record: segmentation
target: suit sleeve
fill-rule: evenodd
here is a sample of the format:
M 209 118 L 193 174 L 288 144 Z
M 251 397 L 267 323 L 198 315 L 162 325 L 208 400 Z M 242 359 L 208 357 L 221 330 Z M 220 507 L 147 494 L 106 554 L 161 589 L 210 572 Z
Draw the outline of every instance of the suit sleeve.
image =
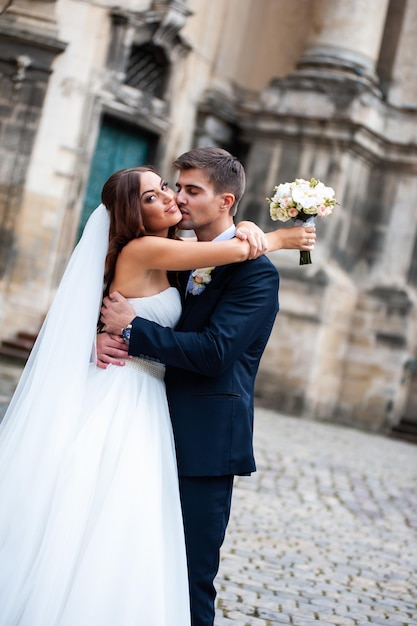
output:
M 167 365 L 208 376 L 218 376 L 246 351 L 250 349 L 256 350 L 257 343 L 264 347 L 265 338 L 269 336 L 278 308 L 279 274 L 271 263 L 258 263 L 251 261 L 236 265 L 225 281 L 221 285 L 219 296 L 213 309 L 209 312 L 200 311 L 202 319 L 201 327 L 194 331 L 177 331 L 140 318 L 134 318 L 128 354 L 135 356 L 148 357 L 159 360 Z

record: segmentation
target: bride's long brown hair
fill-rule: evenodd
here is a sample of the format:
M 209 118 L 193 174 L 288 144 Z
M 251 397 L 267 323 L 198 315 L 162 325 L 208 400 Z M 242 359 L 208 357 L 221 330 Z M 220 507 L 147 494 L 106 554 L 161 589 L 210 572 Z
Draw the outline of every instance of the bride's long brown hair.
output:
M 120 170 L 112 174 L 103 186 L 101 197 L 102 202 L 106 207 L 110 214 L 109 243 L 105 264 L 105 273 L 104 277 L 105 287 L 104 294 L 108 295 L 108 290 L 114 277 L 117 258 L 123 247 L 132 239 L 144 236 L 146 233 L 142 218 L 140 198 L 140 184 L 141 174 L 149 171 L 156 172 L 151 166 L 141 166 L 132 168 Z M 169 230 L 169 237 L 176 238 L 177 226 Z

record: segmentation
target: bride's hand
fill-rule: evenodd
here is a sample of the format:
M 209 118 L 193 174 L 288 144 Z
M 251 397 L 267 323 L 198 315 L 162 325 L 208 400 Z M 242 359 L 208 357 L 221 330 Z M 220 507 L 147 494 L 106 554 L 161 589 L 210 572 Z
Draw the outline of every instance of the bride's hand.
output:
M 249 259 L 254 259 L 260 256 L 266 252 L 268 248 L 267 240 L 264 233 L 255 223 L 248 221 L 242 221 L 237 225 L 235 234 L 237 238 L 247 241 L 250 247 Z
M 109 364 L 123 366 L 128 355 L 128 348 L 121 336 L 111 335 L 105 332 L 97 334 L 96 343 L 97 360 L 96 364 L 98 368 L 106 369 Z
M 276 231 L 280 237 L 280 245 L 278 249 L 297 249 L 305 251 L 313 251 L 316 238 L 315 226 L 292 226 L 294 227 L 280 229 Z

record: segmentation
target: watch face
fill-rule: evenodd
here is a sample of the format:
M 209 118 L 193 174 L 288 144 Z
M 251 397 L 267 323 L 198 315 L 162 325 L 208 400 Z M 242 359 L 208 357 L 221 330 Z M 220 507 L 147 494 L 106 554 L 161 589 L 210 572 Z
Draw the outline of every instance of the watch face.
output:
M 122 336 L 125 341 L 128 342 L 130 339 L 131 332 L 131 328 L 124 328 L 122 332 Z

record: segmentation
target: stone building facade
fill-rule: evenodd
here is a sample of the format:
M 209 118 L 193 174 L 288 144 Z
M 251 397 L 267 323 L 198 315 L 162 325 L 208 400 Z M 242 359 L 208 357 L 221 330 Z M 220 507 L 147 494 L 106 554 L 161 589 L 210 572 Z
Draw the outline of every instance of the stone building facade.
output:
M 298 266 L 298 252 L 278 252 L 270 256 L 281 271 L 281 309 L 260 368 L 256 392 L 261 402 L 296 415 L 339 421 L 385 431 L 405 416 L 417 421 L 416 334 L 417 238 L 417 2 L 411 0 L 118 0 L 48 0 L 0 0 L 0 340 L 25 329 L 37 332 L 85 218 L 99 201 L 99 190 L 110 172 L 127 165 L 152 162 L 169 177 L 169 165 L 175 156 L 193 146 L 219 145 L 233 151 L 245 163 L 248 185 L 239 216 L 257 221 L 266 231 L 273 227 L 265 200 L 276 183 L 313 176 L 334 187 L 339 203 L 332 216 L 317 223 L 318 239 L 311 266 Z

